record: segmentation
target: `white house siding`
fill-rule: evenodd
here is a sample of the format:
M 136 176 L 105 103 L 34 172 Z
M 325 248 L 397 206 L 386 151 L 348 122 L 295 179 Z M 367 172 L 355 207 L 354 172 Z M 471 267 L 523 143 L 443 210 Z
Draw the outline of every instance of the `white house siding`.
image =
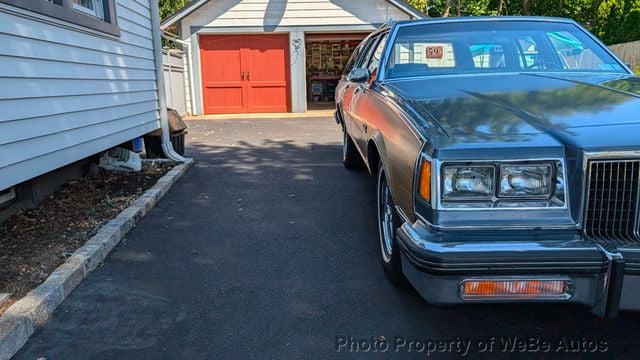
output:
M 149 4 L 148 0 L 116 0 L 117 23 L 121 32 L 120 37 L 103 36 L 72 26 L 60 26 L 61 22 L 31 15 L 27 12 L 0 3 L 0 101 L 0 190 L 30 179 L 97 153 L 136 137 L 159 128 L 159 116 Z
M 398 21 L 412 19 L 410 15 L 386 0 L 212 0 L 181 20 L 179 28 L 181 38 L 190 44 L 191 53 L 188 71 L 192 74 L 195 109 L 190 109 L 193 113 L 202 114 L 201 79 L 199 64 L 199 50 L 196 36 L 203 34 L 230 33 L 253 33 L 272 32 L 289 33 L 291 39 L 304 39 L 305 33 L 364 31 L 371 31 L 390 19 Z M 291 82 L 292 112 L 306 112 L 306 71 L 304 63 L 299 54 L 304 54 L 304 49 L 298 54 L 292 45 Z

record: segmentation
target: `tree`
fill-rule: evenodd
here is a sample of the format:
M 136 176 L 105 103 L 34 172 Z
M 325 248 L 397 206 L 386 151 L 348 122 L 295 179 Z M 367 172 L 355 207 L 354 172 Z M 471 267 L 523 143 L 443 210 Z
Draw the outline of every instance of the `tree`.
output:
M 159 0 L 159 9 L 161 22 L 166 19 L 178 10 L 184 6 L 192 0 Z M 164 47 L 172 48 L 176 48 L 176 44 L 163 38 L 162 41 Z M 168 29 L 169 32 L 175 33 L 175 30 Z
M 176 11 L 184 6 L 192 0 L 159 0 L 160 17 L 162 21 L 163 20 L 170 16 Z
M 444 12 L 442 16 L 444 17 L 448 17 L 450 13 L 451 4 L 451 0 L 445 0 L 445 7 Z
M 526 15 L 531 15 L 530 8 L 530 0 L 523 0 L 523 14 Z
M 499 0 L 498 8 L 497 13 L 497 15 L 502 15 L 505 7 L 505 0 Z
M 640 0 L 454 0 L 413 0 L 407 0 L 412 6 L 425 13 L 429 5 L 428 15 L 434 17 L 494 15 L 536 15 L 572 18 L 600 37 L 606 44 L 640 40 Z
M 640 39 L 640 7 L 630 10 L 626 16 L 624 21 L 622 27 L 621 35 L 618 42 L 628 42 Z

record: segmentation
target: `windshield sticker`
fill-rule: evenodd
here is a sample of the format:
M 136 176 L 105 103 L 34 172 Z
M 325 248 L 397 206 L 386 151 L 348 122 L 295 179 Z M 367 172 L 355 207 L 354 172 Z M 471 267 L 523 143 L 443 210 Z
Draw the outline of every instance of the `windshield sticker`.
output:
M 444 47 L 442 46 L 430 46 L 426 47 L 426 58 L 429 59 L 442 59 L 444 55 Z

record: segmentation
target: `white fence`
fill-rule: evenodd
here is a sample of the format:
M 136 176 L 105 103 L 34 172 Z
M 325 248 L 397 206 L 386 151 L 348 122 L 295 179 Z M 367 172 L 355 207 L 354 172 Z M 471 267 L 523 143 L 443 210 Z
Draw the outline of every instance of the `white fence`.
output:
M 640 66 L 640 41 L 635 41 L 633 42 L 623 43 L 610 46 L 610 47 L 625 63 L 630 64 L 632 68 Z
M 163 50 L 163 60 L 164 68 L 165 88 L 167 96 L 167 106 L 172 109 L 175 109 L 182 117 L 188 113 L 187 109 L 186 78 L 184 55 L 181 51 L 173 50 Z

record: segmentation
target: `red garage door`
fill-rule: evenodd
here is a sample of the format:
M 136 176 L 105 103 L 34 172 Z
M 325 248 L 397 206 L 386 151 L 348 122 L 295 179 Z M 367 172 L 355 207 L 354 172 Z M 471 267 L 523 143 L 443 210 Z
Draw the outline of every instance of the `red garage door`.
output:
M 286 112 L 290 112 L 289 69 L 289 54 L 288 35 L 209 35 L 200 37 L 200 47 L 204 108 L 205 114 Z

